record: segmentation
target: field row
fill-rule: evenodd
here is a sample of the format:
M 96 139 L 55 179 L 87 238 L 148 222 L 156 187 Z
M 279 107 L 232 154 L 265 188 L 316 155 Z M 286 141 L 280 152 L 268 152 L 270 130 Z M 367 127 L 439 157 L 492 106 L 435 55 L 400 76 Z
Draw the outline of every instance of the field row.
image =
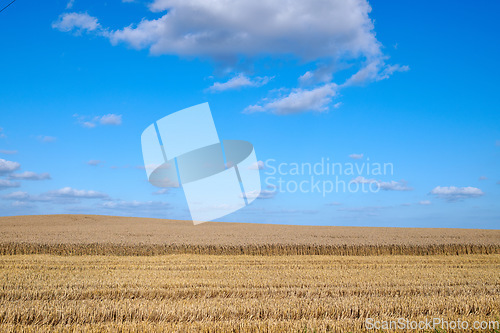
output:
M 256 255 L 263 256 L 286 255 L 322 255 L 345 256 L 406 255 L 460 255 L 483 254 L 500 254 L 500 245 L 447 244 L 431 245 L 400 245 L 396 244 L 386 245 L 292 245 L 281 244 L 259 245 L 222 245 L 162 244 L 124 244 L 102 243 L 80 244 L 57 244 L 47 243 L 43 244 L 31 243 L 0 243 L 0 255 L 21 255 L 40 254 L 63 255 L 105 255 L 128 256 L 145 256 L 179 254 L 228 255 Z

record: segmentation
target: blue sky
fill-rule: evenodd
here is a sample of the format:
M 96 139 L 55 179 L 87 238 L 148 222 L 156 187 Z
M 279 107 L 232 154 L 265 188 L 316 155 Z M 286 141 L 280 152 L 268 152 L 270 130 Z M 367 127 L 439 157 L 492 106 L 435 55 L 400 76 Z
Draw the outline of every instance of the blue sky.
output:
M 378 192 L 291 193 L 284 188 L 266 188 L 272 169 L 269 165 L 261 170 L 263 194 L 249 206 L 219 220 L 224 221 L 316 225 L 327 225 L 498 228 L 500 224 L 500 104 L 497 60 L 500 55 L 496 17 L 500 3 L 483 1 L 470 3 L 418 1 L 365 2 L 360 0 L 342 1 L 233 1 L 170 0 L 93 2 L 80 0 L 45 3 L 18 0 L 0 14 L 0 78 L 0 215 L 79 213 L 190 219 L 182 188 L 160 191 L 148 183 L 143 167 L 140 135 L 149 124 L 171 113 L 200 103 L 209 102 L 220 139 L 242 139 L 253 143 L 258 159 L 275 166 L 281 163 L 317 163 L 324 159 L 343 164 L 392 163 L 394 173 L 382 175 L 365 174 L 339 175 L 339 180 L 359 185 L 378 185 Z M 286 185 L 311 180 L 307 175 L 281 175 Z M 321 175 L 321 182 L 335 181 L 335 175 Z

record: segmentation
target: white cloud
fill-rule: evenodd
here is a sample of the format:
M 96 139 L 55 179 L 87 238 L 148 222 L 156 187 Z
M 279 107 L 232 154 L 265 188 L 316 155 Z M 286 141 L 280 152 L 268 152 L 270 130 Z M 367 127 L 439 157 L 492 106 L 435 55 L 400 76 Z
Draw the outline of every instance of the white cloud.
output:
M 405 72 L 410 70 L 410 67 L 406 65 L 402 65 L 396 64 L 394 65 L 388 65 L 384 66 L 382 71 L 380 73 L 376 78 L 376 81 L 387 79 L 393 74 L 397 72 Z
M 403 180 L 402 180 L 398 182 L 397 181 L 383 182 L 379 181 L 378 184 L 380 189 L 387 191 L 410 191 L 414 189 L 412 188 L 407 186 L 407 182 Z
M 75 0 L 69 0 L 66 6 L 66 9 L 71 9 L 73 7 Z
M 32 195 L 27 192 L 21 191 L 13 192 L 2 197 L 3 199 L 8 200 L 12 200 L 30 202 L 47 202 L 59 204 L 63 204 L 76 203 L 80 201 L 80 199 L 101 199 L 108 200 L 109 196 L 105 193 L 94 191 L 79 190 L 73 189 L 69 187 L 67 187 L 57 190 L 50 191 L 37 195 Z
M 31 203 L 22 201 L 14 201 L 12 204 L 13 207 L 17 208 L 21 208 L 26 209 L 35 207 L 36 206 Z
M 99 120 L 99 123 L 102 125 L 121 125 L 122 123 L 122 115 L 112 114 L 106 114 L 108 115 L 101 116 Z
M 82 127 L 89 128 L 93 128 L 99 125 L 112 125 L 117 126 L 122 124 L 122 115 L 114 114 L 110 114 L 99 116 L 91 117 L 83 115 L 74 114 L 73 117 L 77 118 L 78 122 Z
M 367 184 L 376 183 L 379 188 L 379 189 L 387 191 L 410 191 L 414 189 L 412 188 L 407 186 L 407 182 L 403 180 L 399 181 L 400 182 L 394 181 L 385 182 L 383 181 L 378 181 L 374 179 L 368 179 L 362 176 L 359 176 L 350 181 L 352 182 L 351 183 L 363 184 Z
M 164 211 L 171 208 L 169 204 L 164 202 L 154 201 L 148 201 L 144 202 L 138 201 L 109 201 L 101 204 L 100 207 L 105 209 L 116 210 L 122 212 L 143 212 L 160 211 Z
M 244 111 L 244 113 L 264 112 L 268 111 L 279 115 L 298 113 L 306 111 L 324 112 L 329 110 L 328 106 L 336 94 L 336 84 L 330 83 L 310 90 L 300 89 L 302 88 L 295 89 L 289 94 L 283 97 L 278 98 L 260 105 L 254 105 L 247 107 Z
M 80 190 L 74 189 L 70 187 L 65 187 L 58 190 L 49 191 L 45 194 L 50 197 L 73 198 L 84 198 L 89 199 L 108 198 L 108 195 L 104 193 L 90 190 L 91 191 L 84 190 Z
M 0 174 L 4 174 L 13 172 L 17 170 L 21 167 L 20 163 L 3 159 L 0 158 Z
M 13 182 L 8 180 L 2 179 L 0 179 L 0 190 L 8 188 L 11 188 L 20 187 L 20 183 L 18 182 Z
M 88 165 L 93 166 L 98 166 L 98 165 L 103 163 L 103 161 L 99 160 L 89 160 L 87 163 Z
M 419 201 L 418 204 L 421 205 L 431 205 L 431 201 L 427 200 L 421 200 L 423 201 Z
M 38 201 L 36 198 L 30 195 L 26 192 L 22 191 L 16 191 L 3 196 L 1 197 L 6 200 L 26 201 Z
M 364 155 L 365 154 L 351 154 L 348 156 L 352 159 L 362 159 Z
M 384 61 L 380 57 L 363 67 L 357 72 L 350 77 L 342 86 L 343 87 L 361 85 L 372 82 L 376 81 L 380 81 L 389 78 L 393 73 L 398 72 L 404 72 L 409 70 L 409 66 L 393 65 L 386 65 Z
M 51 177 L 49 173 L 42 173 L 38 174 L 34 172 L 29 171 L 25 171 L 25 172 L 14 174 L 9 175 L 9 179 L 26 180 L 44 180 L 51 179 Z
M 330 65 L 328 66 L 321 66 L 316 69 L 312 71 L 308 71 L 298 78 L 300 85 L 312 85 L 331 82 L 333 78 L 333 74 L 334 68 Z
M 3 128 L 0 127 L 0 138 L 6 138 L 6 136 L 3 132 Z
M 488 180 L 488 177 L 484 176 L 481 176 L 480 175 L 479 180 Z
M 158 190 L 153 192 L 152 194 L 155 195 L 161 195 L 169 193 L 169 188 L 160 188 L 162 189 L 158 189 Z
M 377 183 L 378 182 L 374 179 L 368 179 L 362 176 L 358 176 L 350 181 L 350 183 L 365 184 L 373 183 Z
M 100 31 L 101 27 L 98 22 L 97 18 L 91 16 L 86 13 L 79 13 L 74 12 L 70 13 L 67 13 L 60 15 L 57 21 L 52 23 L 52 27 L 61 31 L 68 32 L 72 31 L 81 32 L 85 31 L 87 32 L 96 31 Z
M 54 142 L 58 139 L 56 137 L 50 136 L 38 135 L 37 138 L 40 142 L 47 143 Z
M 4 154 L 9 155 L 17 154 L 19 152 L 15 150 L 0 150 L 0 153 Z
M 263 161 L 259 160 L 248 167 L 248 169 L 253 170 L 261 170 L 265 169 L 265 163 Z
M 483 196 L 485 194 L 479 188 L 471 187 L 463 187 L 447 186 L 441 187 L 443 186 L 436 186 L 430 193 L 449 202 L 458 201 L 470 198 L 475 198 Z
M 252 79 L 240 73 L 226 82 L 222 83 L 216 82 L 208 89 L 213 92 L 219 92 L 234 89 L 238 89 L 244 87 L 259 87 L 264 85 L 268 83 L 272 78 L 266 77 L 257 77 Z
M 332 202 L 327 204 L 329 206 L 340 206 L 343 204 L 339 202 Z

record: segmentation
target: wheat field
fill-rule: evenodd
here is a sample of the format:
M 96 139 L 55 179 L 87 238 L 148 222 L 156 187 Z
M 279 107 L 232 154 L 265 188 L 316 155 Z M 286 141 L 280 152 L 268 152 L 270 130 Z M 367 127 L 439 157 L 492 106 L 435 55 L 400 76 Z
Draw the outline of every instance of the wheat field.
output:
M 436 330 L 369 330 L 367 320 L 391 321 L 401 318 L 418 321 L 435 318 L 473 322 L 494 323 L 500 321 L 500 259 L 498 230 L 469 231 L 436 229 L 420 230 L 403 229 L 351 228 L 265 226 L 272 236 L 249 232 L 255 225 L 207 224 L 203 233 L 183 222 L 153 221 L 146 219 L 103 218 L 100 227 L 116 232 L 93 237 L 100 218 L 80 216 L 43 217 L 44 225 L 37 225 L 26 217 L 0 218 L 0 332 L 347 332 L 436 332 Z M 487 329 L 444 329 L 437 332 L 500 332 L 500 328 L 492 326 Z M 406 241 L 390 241 L 395 235 L 406 236 Z M 150 237 L 144 236 L 156 225 L 157 235 Z M 125 241 L 116 234 L 128 234 L 134 239 Z M 162 239 L 172 228 L 180 231 Z M 206 234 L 210 233 L 219 240 L 217 244 Z M 113 229 L 113 220 L 121 227 Z M 341 241 L 342 234 L 351 236 Z M 284 227 L 290 234 L 281 234 Z
M 85 215 L 44 215 L 40 216 L 24 216 L 0 217 L 0 254 L 12 254 L 101 255 L 105 254 L 124 255 L 199 254 L 298 255 L 423 255 L 500 254 L 500 230 L 417 228 L 387 228 L 273 225 L 240 223 L 206 223 L 195 226 L 189 221 L 141 218 Z

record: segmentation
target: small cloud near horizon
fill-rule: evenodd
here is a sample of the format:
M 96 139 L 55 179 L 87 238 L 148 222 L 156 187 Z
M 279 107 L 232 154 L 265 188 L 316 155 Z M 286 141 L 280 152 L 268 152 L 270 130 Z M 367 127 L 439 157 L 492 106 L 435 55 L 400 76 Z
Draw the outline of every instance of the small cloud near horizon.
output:
M 471 187 L 441 186 L 437 186 L 429 193 L 448 202 L 454 202 L 472 198 L 477 198 L 483 196 L 485 193 L 478 188 Z
M 379 188 L 380 189 L 386 191 L 411 191 L 414 189 L 411 187 L 407 186 L 407 181 L 403 180 L 399 181 L 392 181 L 386 182 L 382 181 L 378 181 L 375 179 L 368 179 L 362 176 L 358 176 L 350 181 L 350 183 L 361 184 L 369 184 L 376 183 Z
M 40 174 L 30 171 L 26 171 L 21 173 L 15 174 L 16 173 L 12 174 L 9 175 L 9 179 L 24 180 L 50 180 L 51 178 L 50 174 L 46 172 L 44 173 L 38 173 Z
M 47 195 L 55 197 L 78 198 L 98 199 L 109 198 L 107 194 L 101 192 L 89 190 L 82 190 L 74 189 L 70 187 L 65 187 L 60 189 L 46 192 Z

